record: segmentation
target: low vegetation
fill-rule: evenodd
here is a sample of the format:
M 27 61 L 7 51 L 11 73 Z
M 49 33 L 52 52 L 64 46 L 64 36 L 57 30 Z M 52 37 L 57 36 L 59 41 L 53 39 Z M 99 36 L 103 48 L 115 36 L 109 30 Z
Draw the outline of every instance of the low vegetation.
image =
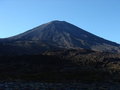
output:
M 30 55 L 12 56 L 0 56 L 0 80 L 2 81 L 6 80 L 7 81 L 19 80 L 32 81 L 38 81 L 57 82 L 70 82 L 68 81 L 75 82 L 120 82 L 120 76 L 119 78 L 120 72 L 120 54 L 106 53 L 90 51 L 91 50 L 60 50 L 58 51 L 47 51 L 39 55 Z

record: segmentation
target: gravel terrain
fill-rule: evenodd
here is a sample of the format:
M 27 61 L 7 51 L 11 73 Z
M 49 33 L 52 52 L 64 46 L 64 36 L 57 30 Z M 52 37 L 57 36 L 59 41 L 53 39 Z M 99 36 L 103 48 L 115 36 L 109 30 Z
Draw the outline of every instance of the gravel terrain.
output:
M 116 83 L 48 83 L 32 82 L 27 82 L 29 83 L 25 82 L 0 82 L 0 90 L 120 90 L 120 84 Z

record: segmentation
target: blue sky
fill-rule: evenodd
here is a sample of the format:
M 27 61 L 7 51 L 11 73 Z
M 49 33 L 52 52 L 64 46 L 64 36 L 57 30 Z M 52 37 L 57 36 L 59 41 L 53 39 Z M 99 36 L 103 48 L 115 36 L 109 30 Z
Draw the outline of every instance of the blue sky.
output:
M 84 29 L 89 32 L 102 37 L 109 40 L 120 43 L 120 37 L 119 39 L 120 29 L 120 0 L 0 0 L 0 38 L 3 38 L 12 36 L 26 31 L 41 24 L 54 20 L 60 20 L 67 21 Z

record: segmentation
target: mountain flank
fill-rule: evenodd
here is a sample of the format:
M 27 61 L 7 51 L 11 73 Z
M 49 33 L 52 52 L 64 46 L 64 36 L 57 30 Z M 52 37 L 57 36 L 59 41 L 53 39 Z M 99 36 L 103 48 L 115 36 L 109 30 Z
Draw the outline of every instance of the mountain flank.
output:
M 87 49 L 96 51 L 105 52 L 119 53 L 120 51 L 120 45 L 114 42 L 110 41 L 107 40 L 90 33 L 76 26 L 65 21 L 53 21 L 46 23 L 32 29 L 20 34 L 9 38 L 3 39 L 0 40 L 1 51 L 3 51 L 5 53 L 11 52 L 16 53 L 23 54 L 21 53 L 28 54 L 30 53 L 28 52 L 35 53 L 39 53 L 42 51 L 43 51 L 51 49 Z M 9 47 L 10 50 L 8 51 L 7 51 Z M 12 51 L 10 48 L 13 48 Z M 31 52 L 32 51 L 34 52 Z
M 82 29 L 76 26 L 64 21 L 54 21 L 47 23 L 39 26 L 28 31 L 15 36 L 3 39 L 0 39 L 0 81 L 30 81 L 51 82 L 97 82 L 95 83 L 102 82 L 115 82 L 120 83 L 120 50 L 120 45 L 111 41 L 106 40 Z

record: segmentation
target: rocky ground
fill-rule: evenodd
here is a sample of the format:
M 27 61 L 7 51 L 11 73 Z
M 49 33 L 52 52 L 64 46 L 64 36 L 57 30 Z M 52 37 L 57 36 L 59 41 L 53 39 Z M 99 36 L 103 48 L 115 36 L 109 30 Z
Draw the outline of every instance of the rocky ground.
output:
M 97 52 L 86 50 L 67 50 L 63 51 L 49 51 L 39 55 L 33 55 L 13 56 L 0 56 L 0 90 L 120 90 L 120 54 L 107 53 Z M 57 82 L 55 83 L 44 83 L 46 82 Z M 59 82 L 65 82 L 63 83 L 57 83 Z M 70 82 L 74 82 L 75 83 L 70 83 Z M 90 82 L 89 83 L 85 83 L 86 82 Z M 80 83 L 83 82 L 85 82 L 84 83 Z M 25 82 L 20 82 L 23 81 Z
M 33 82 L 0 82 L 0 90 L 120 90 L 120 84 L 116 83 L 49 83 Z

